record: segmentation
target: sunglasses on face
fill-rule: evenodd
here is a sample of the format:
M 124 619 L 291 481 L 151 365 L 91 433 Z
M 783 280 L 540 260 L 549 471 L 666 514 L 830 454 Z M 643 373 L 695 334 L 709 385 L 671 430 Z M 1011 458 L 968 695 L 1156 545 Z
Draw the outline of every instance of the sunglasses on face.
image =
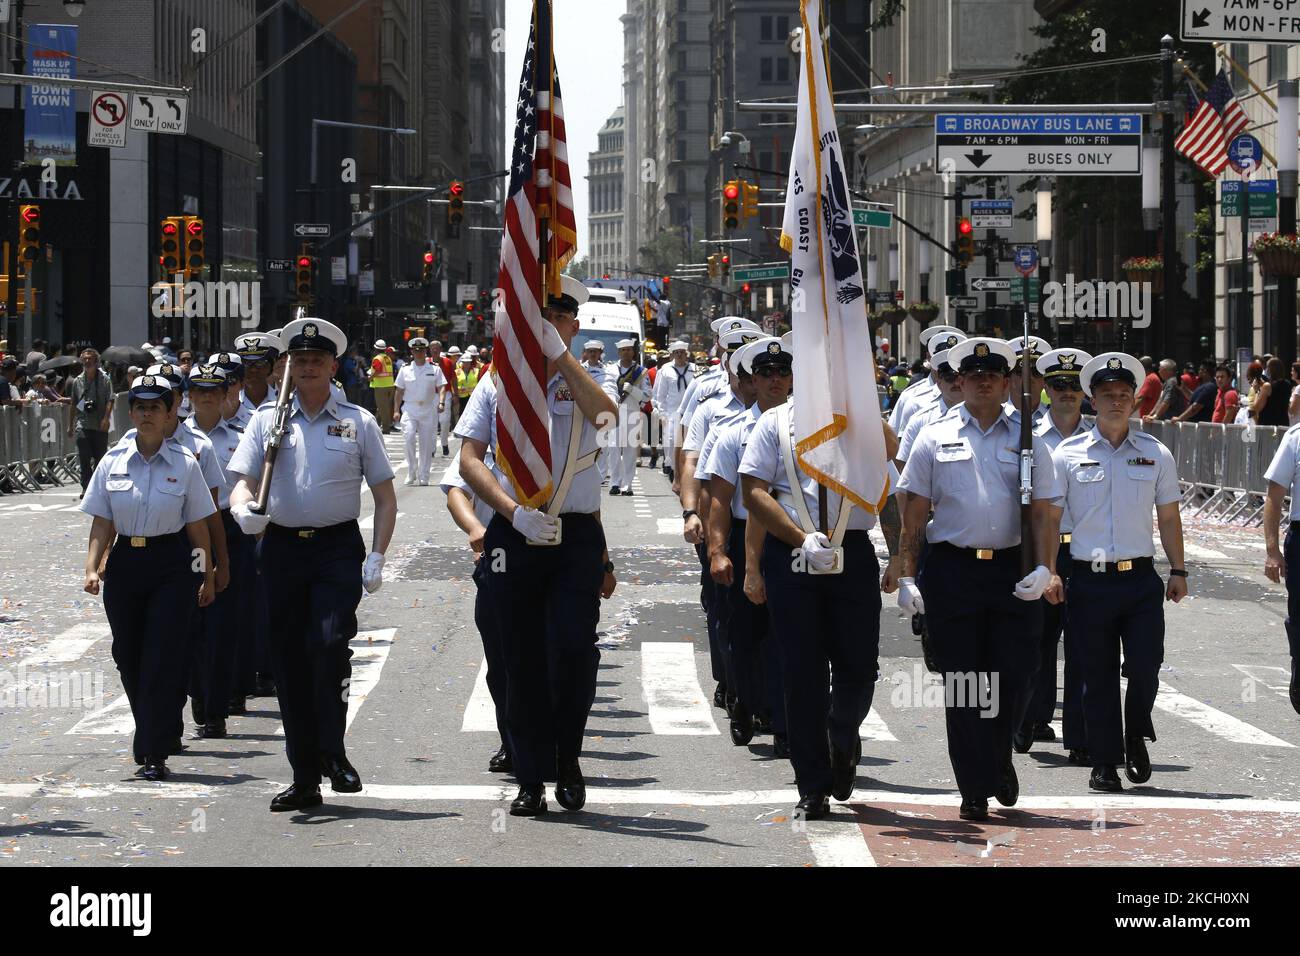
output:
M 792 369 L 790 369 L 774 366 L 765 366 L 754 371 L 755 376 L 761 378 L 788 377 L 792 375 Z
M 959 373 L 949 370 L 940 370 L 938 373 L 940 379 L 946 383 L 951 383 L 956 381 L 959 377 Z
M 1059 378 L 1049 380 L 1046 385 L 1054 391 L 1059 391 L 1082 392 L 1081 383 L 1077 380 L 1070 378 Z

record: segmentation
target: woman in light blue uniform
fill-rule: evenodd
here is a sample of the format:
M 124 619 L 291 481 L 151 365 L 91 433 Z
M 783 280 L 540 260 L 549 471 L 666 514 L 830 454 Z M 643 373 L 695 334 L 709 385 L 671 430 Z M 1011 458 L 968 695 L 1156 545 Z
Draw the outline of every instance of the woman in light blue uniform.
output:
M 175 744 L 174 716 L 177 687 L 185 688 L 187 645 L 176 623 L 188 621 L 195 607 L 206 607 L 215 597 L 214 569 L 206 520 L 216 509 L 198 461 L 184 449 L 163 439 L 174 396 L 167 380 L 147 375 L 136 378 L 129 392 L 130 417 L 135 428 L 133 437 L 108 451 L 93 473 L 80 509 L 93 517 L 85 569 L 85 591 L 95 596 L 104 590 L 104 605 L 112 633 L 112 650 L 136 724 L 133 753 L 145 779 L 161 780 L 167 777 L 166 759 Z M 102 576 L 100 570 L 103 552 L 112 545 Z

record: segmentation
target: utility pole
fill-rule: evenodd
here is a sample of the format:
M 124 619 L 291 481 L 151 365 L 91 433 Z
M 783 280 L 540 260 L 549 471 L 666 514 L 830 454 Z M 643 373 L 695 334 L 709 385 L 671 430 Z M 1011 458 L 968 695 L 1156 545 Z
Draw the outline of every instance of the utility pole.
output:
M 1296 233 L 1297 179 L 1297 94 L 1300 83 L 1293 79 L 1279 81 L 1277 92 L 1278 114 L 1278 176 L 1279 232 L 1287 235 Z M 1278 276 L 1277 281 L 1277 296 L 1276 327 L 1272 334 L 1273 350 L 1289 367 L 1297 358 L 1296 294 L 1296 276 Z
M 1163 239 L 1163 270 L 1164 306 L 1160 328 L 1154 339 L 1158 346 L 1157 361 L 1171 356 L 1170 350 L 1178 346 L 1172 329 L 1175 318 L 1179 314 L 1178 253 L 1176 222 L 1175 165 L 1173 112 L 1174 40 L 1167 33 L 1161 40 L 1161 152 L 1162 156 L 1161 179 L 1161 196 Z

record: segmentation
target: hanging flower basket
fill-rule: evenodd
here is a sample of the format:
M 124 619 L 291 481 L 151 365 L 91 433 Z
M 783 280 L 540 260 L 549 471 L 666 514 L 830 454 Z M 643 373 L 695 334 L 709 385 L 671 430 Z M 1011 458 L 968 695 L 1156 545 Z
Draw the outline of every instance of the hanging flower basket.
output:
M 1274 276 L 1300 276 L 1300 242 L 1295 234 L 1264 233 L 1259 236 L 1252 245 L 1252 249 L 1265 275 Z
M 940 311 L 939 307 L 936 303 L 928 302 L 916 302 L 909 304 L 907 311 L 910 316 L 918 321 L 923 327 L 929 324 L 933 319 L 937 317 Z
M 902 323 L 909 315 L 908 310 L 900 306 L 894 305 L 880 310 L 877 314 L 882 321 L 886 321 L 892 326 L 896 327 Z
M 1161 256 L 1152 257 L 1131 257 L 1120 264 L 1128 282 L 1150 283 L 1154 294 L 1163 293 L 1163 260 Z

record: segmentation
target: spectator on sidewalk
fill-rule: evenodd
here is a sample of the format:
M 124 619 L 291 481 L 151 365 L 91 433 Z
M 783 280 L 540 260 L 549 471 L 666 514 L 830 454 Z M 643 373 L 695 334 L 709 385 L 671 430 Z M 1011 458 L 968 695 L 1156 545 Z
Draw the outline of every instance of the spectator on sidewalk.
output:
M 71 382 L 70 395 L 74 408 L 68 434 L 75 439 L 80 465 L 80 480 L 83 496 L 91 476 L 107 449 L 109 431 L 114 400 L 114 393 L 108 376 L 99 369 L 99 351 L 88 347 L 80 355 L 84 372 Z
M 1162 391 L 1155 407 L 1149 415 L 1143 417 L 1145 421 L 1171 419 L 1180 414 L 1186 406 L 1186 399 L 1181 389 L 1181 384 L 1179 380 L 1177 363 L 1172 359 L 1164 359 L 1159 363 L 1158 374 L 1162 382 Z
M 1222 364 L 1215 370 L 1215 381 L 1218 389 L 1212 419 L 1215 423 L 1232 423 L 1236 421 L 1240 404 L 1240 398 L 1238 392 L 1233 388 L 1232 369 L 1226 364 Z
M 1258 425 L 1289 427 L 1290 421 L 1288 411 L 1294 383 L 1287 377 L 1285 363 L 1279 358 L 1271 357 L 1265 367 L 1267 379 L 1260 387 L 1251 408 L 1252 416 Z
M 1197 378 L 1188 404 L 1182 413 L 1174 417 L 1175 422 L 1211 422 L 1220 389 L 1216 381 L 1216 363 L 1212 360 L 1206 359 L 1199 364 Z
M 1161 377 L 1156 373 L 1154 359 L 1150 356 L 1141 356 L 1140 361 L 1146 373 L 1144 381 L 1137 393 L 1138 409 L 1139 417 L 1145 418 L 1150 415 L 1160 398 L 1162 387 Z

